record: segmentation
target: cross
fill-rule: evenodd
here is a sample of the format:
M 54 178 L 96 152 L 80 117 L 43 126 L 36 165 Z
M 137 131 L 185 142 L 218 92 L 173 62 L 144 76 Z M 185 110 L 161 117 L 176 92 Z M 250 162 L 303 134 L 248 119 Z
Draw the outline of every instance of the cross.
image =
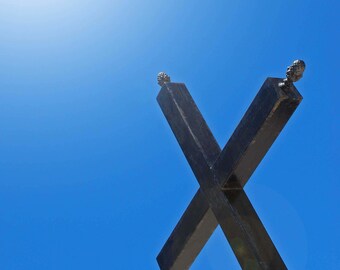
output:
M 157 97 L 158 102 L 200 186 L 183 215 L 163 247 L 157 258 L 158 263 L 161 270 L 181 270 L 189 268 L 219 224 L 230 245 L 242 269 L 260 270 L 279 270 L 287 268 L 254 209 L 243 188 L 303 98 L 292 83 L 302 78 L 305 65 L 302 60 L 296 60 L 287 69 L 285 79 L 273 78 L 267 78 L 232 135 L 222 150 L 219 146 L 186 87 L 183 83 L 172 83 L 169 76 L 162 72 L 158 76 L 158 82 L 162 87 Z

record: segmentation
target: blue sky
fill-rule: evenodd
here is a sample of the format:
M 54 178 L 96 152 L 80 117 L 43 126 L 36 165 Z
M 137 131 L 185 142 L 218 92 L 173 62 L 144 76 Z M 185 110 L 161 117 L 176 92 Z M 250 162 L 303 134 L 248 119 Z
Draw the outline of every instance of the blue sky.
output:
M 159 87 L 155 80 L 158 71 L 167 71 L 174 82 L 185 82 L 221 147 L 231 134 L 267 76 L 284 77 L 286 66 L 296 59 L 303 59 L 307 65 L 305 77 L 295 85 L 305 98 L 246 186 L 247 193 L 289 269 L 339 269 L 339 171 L 338 167 L 339 137 L 338 79 L 339 63 L 339 3 L 335 1 L 190 1 L 28 0 L 0 0 L 0 267 L 5 270 L 26 269 L 157 269 L 156 256 L 199 186 L 155 100 Z M 217 229 L 191 269 L 240 269 L 221 231 Z

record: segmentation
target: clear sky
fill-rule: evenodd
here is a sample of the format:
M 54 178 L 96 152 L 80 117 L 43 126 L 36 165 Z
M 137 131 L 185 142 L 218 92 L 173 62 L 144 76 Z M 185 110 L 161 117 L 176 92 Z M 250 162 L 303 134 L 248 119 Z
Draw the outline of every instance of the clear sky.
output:
M 339 1 L 198 1 L 49 0 L 0 0 L 0 270 L 50 269 L 158 269 L 155 258 L 197 189 L 198 185 L 155 99 L 159 89 L 155 79 L 158 71 L 166 71 L 174 81 L 186 84 L 220 145 L 224 145 L 267 76 L 284 77 L 286 67 L 296 59 L 303 59 L 307 65 L 305 77 L 295 85 L 305 98 L 246 186 L 248 195 L 289 269 L 340 269 L 339 246 L 339 133 Z M 221 230 L 217 230 L 193 265 L 193 270 L 240 269 Z

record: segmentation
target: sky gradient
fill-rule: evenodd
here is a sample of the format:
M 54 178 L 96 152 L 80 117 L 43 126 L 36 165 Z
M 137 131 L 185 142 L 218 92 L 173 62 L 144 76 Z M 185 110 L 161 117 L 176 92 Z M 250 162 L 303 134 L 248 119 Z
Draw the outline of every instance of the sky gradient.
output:
M 49 0 L 0 0 L 0 270 L 49 269 L 158 269 L 155 258 L 198 188 L 197 182 L 156 102 L 159 89 L 156 79 L 158 71 L 166 71 L 174 82 L 185 82 L 221 147 L 225 144 L 264 81 L 268 77 L 284 77 L 286 67 L 296 59 L 303 59 L 307 66 L 304 78 L 295 84 L 304 99 L 246 186 L 246 192 L 289 269 L 340 269 L 338 242 L 340 238 L 339 193 L 339 91 L 339 3 L 335 1 L 193 1 Z M 241 269 L 219 227 L 191 268 L 195 270 Z

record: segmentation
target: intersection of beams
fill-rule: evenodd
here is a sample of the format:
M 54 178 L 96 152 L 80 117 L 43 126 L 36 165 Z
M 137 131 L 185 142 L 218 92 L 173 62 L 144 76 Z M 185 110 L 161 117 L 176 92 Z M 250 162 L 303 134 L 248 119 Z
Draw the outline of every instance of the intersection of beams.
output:
M 234 252 L 240 264 L 243 269 L 287 269 L 246 195 L 242 189 L 302 99 L 301 96 L 293 85 L 284 91 L 277 85 L 283 80 L 274 78 L 268 78 L 263 85 L 222 152 L 184 84 L 174 83 L 166 83 L 162 88 L 157 98 L 159 104 L 201 187 L 196 194 L 158 256 L 157 259 L 161 269 L 188 269 L 195 259 L 217 226 L 220 225 Z

